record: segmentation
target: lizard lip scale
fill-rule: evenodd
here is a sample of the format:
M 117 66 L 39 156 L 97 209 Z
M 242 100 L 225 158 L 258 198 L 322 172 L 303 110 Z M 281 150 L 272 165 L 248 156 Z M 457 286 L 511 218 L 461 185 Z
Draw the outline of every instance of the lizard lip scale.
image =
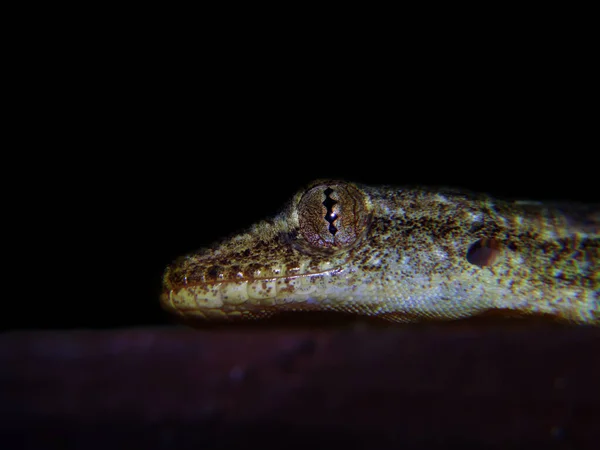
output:
M 445 189 L 368 186 L 336 180 L 319 180 L 296 193 L 276 217 L 261 222 L 229 239 L 179 259 L 166 269 L 161 304 L 167 310 L 183 318 L 227 320 L 263 318 L 285 311 L 336 311 L 353 314 L 375 316 L 397 322 L 411 322 L 428 319 L 449 320 L 469 317 L 490 311 L 507 312 L 510 316 L 541 314 L 572 323 L 600 324 L 600 208 L 595 205 L 562 205 L 533 202 L 495 200 L 485 195 Z
M 318 287 L 317 279 L 340 275 L 341 269 L 332 269 L 322 272 L 290 276 L 230 281 L 192 285 L 171 289 L 163 294 L 161 300 L 166 308 L 182 315 L 192 315 L 196 317 L 223 319 L 256 315 L 260 310 L 266 314 L 270 309 L 284 308 L 291 309 L 310 309 L 314 307 L 315 303 L 311 294 L 316 294 Z M 293 296 L 288 295 L 293 292 Z

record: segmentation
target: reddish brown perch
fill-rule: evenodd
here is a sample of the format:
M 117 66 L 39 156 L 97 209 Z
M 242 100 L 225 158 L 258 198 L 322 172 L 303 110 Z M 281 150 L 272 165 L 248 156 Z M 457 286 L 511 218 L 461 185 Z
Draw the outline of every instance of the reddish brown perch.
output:
M 287 449 L 332 448 L 400 448 L 407 449 L 464 448 L 594 448 L 600 440 L 600 328 L 542 325 L 508 321 L 495 324 L 458 323 L 380 328 L 248 328 L 197 330 L 170 328 L 93 331 L 46 331 L 6 332 L 0 336 L 0 440 L 2 448 L 236 448 Z

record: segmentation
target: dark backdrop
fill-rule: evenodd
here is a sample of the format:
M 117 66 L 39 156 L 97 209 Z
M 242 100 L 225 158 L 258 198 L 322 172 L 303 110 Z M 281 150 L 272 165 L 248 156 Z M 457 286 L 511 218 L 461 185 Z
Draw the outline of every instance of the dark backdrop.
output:
M 458 97 L 449 96 L 434 109 L 413 103 L 411 107 L 385 108 L 367 111 L 340 96 L 333 110 L 302 102 L 297 96 L 284 97 L 267 111 L 257 95 L 233 105 L 216 104 L 172 110 L 168 102 L 136 97 L 133 101 L 149 103 L 147 112 L 137 103 L 132 111 L 107 108 L 89 120 L 78 120 L 67 130 L 48 129 L 47 140 L 63 145 L 32 158 L 22 183 L 11 188 L 19 194 L 11 217 L 16 219 L 19 239 L 8 236 L 9 244 L 17 244 L 14 260 L 17 293 L 2 318 L 7 328 L 55 328 L 135 326 L 166 323 L 167 319 L 158 306 L 160 278 L 165 265 L 178 256 L 201 247 L 274 214 L 300 188 L 315 178 L 338 178 L 372 184 L 413 185 L 444 185 L 485 192 L 501 197 L 599 203 L 593 131 L 585 111 L 573 112 L 574 106 L 564 102 L 556 105 L 542 95 L 528 101 L 526 107 L 513 105 L 493 96 L 484 100 L 489 104 L 463 108 Z
M 4 161 L 5 289 L 2 304 L 0 346 L 0 435 L 37 448 L 68 442 L 72 448 L 105 448 L 115 442 L 169 447 L 175 441 L 193 448 L 281 447 L 282 442 L 302 449 L 321 441 L 347 448 L 359 442 L 376 447 L 447 448 L 453 443 L 468 448 L 516 447 L 591 448 L 598 440 L 598 332 L 586 327 L 539 327 L 527 323 L 467 324 L 336 330 L 310 323 L 301 328 L 194 330 L 172 328 L 158 304 L 161 273 L 171 260 L 275 213 L 293 193 L 314 178 L 339 178 L 373 184 L 445 185 L 528 199 L 598 202 L 596 153 L 598 149 L 593 79 L 586 54 L 577 60 L 570 46 L 558 63 L 554 44 L 545 62 L 537 62 L 538 48 L 506 66 L 494 56 L 483 62 L 487 49 L 462 61 L 416 52 L 433 64 L 407 63 L 398 71 L 384 64 L 395 59 L 389 55 L 360 67 L 373 76 L 361 77 L 352 66 L 328 72 L 315 65 L 290 64 L 277 70 L 252 70 L 248 60 L 235 67 L 216 64 L 190 68 L 185 63 L 202 57 L 202 51 L 171 60 L 151 54 L 147 64 L 136 62 L 134 51 L 106 64 L 76 58 L 76 70 L 65 71 L 57 56 L 39 70 L 19 103 L 31 119 L 21 125 L 18 144 Z

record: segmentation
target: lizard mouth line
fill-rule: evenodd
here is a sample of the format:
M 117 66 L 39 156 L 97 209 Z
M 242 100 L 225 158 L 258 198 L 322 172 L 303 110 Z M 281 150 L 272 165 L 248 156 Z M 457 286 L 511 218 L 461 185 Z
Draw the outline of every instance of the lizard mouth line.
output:
M 176 311 L 180 313 L 218 311 L 232 311 L 264 306 L 273 306 L 278 304 L 301 303 L 311 302 L 311 294 L 322 291 L 322 284 L 326 278 L 336 276 L 344 271 L 339 267 L 323 271 L 305 274 L 257 278 L 219 280 L 212 282 L 202 283 L 202 282 L 184 285 L 174 285 L 171 289 L 165 290 L 161 296 L 161 304 L 167 309 Z
M 277 275 L 261 277 L 246 277 L 217 279 L 209 281 L 188 282 L 186 281 L 182 283 L 170 283 L 170 289 L 164 291 L 174 291 L 191 288 L 212 286 L 220 284 L 227 284 L 232 283 L 236 284 L 245 283 L 270 282 L 280 280 L 296 280 L 304 278 L 318 277 L 325 275 L 333 275 L 343 271 L 342 267 L 335 267 L 330 269 L 314 272 L 299 274 L 293 274 Z

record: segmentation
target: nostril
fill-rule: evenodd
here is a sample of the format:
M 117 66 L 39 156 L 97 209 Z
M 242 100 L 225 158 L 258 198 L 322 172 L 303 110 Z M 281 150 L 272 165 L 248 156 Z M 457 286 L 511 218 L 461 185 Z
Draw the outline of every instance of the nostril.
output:
M 221 274 L 222 270 L 222 268 L 218 266 L 213 266 L 207 270 L 207 276 L 210 278 L 215 280 L 219 278 Z

